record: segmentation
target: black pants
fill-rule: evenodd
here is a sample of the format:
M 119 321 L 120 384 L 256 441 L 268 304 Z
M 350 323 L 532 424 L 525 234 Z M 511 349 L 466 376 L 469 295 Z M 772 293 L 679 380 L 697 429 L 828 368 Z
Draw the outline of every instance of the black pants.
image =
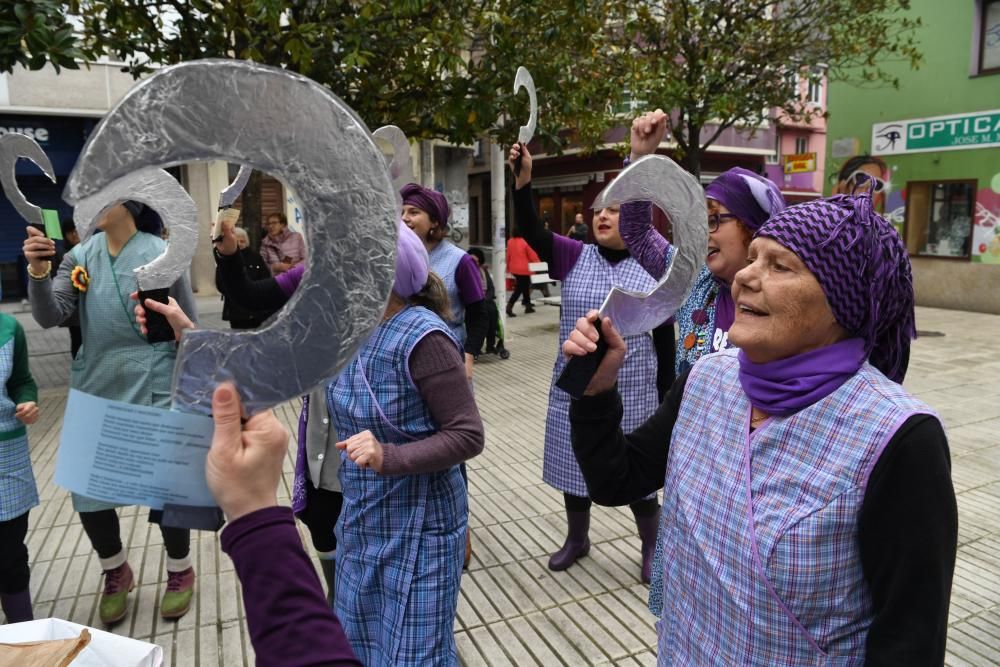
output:
M 28 526 L 28 520 L 29 512 L 9 520 L 0 522 L 0 593 L 7 594 L 20 593 L 28 588 L 30 574 L 29 569 L 28 549 L 25 542 Z
M 532 306 L 530 298 L 531 286 L 531 275 L 515 275 L 515 289 L 508 301 L 507 306 L 507 313 L 511 312 L 514 305 L 519 297 L 522 297 L 522 304 L 527 308 Z
M 495 300 L 487 300 L 486 308 L 487 314 L 487 329 L 485 338 L 486 352 L 493 352 L 496 347 L 496 342 L 498 330 L 499 312 Z
M 84 529 L 93 547 L 100 558 L 110 558 L 123 550 L 121 538 L 119 520 L 117 513 L 114 509 L 93 512 L 80 512 L 79 515 Z M 161 525 L 160 529 L 167 555 L 174 559 L 181 559 L 189 556 L 190 546 L 190 529 L 166 527 Z M 150 511 L 150 518 L 151 522 L 158 522 L 162 512 Z
M 307 504 L 306 509 L 297 516 L 308 527 L 314 548 L 320 552 L 329 552 L 335 550 L 337 542 L 334 532 L 334 528 L 341 512 L 343 501 L 343 495 L 339 492 L 315 488 L 311 481 L 307 477 L 306 484 L 306 492 Z
M 636 518 L 642 518 L 651 516 L 655 514 L 659 507 L 658 502 L 656 498 L 650 498 L 640 500 L 630 504 L 630 508 Z M 566 510 L 572 512 L 583 512 L 590 511 L 592 505 L 592 501 L 586 497 L 575 496 L 564 492 L 564 502 Z
M 67 327 L 69 331 L 71 340 L 71 356 L 74 360 L 82 344 L 82 331 L 80 325 L 71 325 Z

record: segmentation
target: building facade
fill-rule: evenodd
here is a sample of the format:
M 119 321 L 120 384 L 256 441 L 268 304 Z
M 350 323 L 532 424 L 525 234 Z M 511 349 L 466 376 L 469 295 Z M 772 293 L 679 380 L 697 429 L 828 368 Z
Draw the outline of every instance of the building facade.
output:
M 890 185 L 884 211 L 905 240 L 912 261 L 917 303 L 929 306 L 1000 313 L 1000 0 L 971 0 L 943 3 L 932 0 L 913 0 L 911 11 L 923 21 L 917 35 L 924 61 L 919 70 L 911 70 L 903 64 L 888 61 L 882 66 L 900 78 L 900 88 L 862 89 L 839 82 L 830 85 L 827 173 L 836 174 L 846 159 L 856 153 L 870 153 L 887 162 Z

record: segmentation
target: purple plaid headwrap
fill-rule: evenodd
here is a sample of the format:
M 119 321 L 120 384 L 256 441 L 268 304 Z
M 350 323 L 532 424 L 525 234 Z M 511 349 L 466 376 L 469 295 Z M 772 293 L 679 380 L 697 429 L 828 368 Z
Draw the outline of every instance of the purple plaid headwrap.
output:
M 870 363 L 895 382 L 902 382 L 905 375 L 911 340 L 916 337 L 913 289 L 911 267 L 906 248 L 896 229 L 874 211 L 870 193 L 856 196 L 838 195 L 793 206 L 770 218 L 758 231 L 756 236 L 771 238 L 797 254 L 818 280 L 838 323 L 852 335 L 863 338 Z
M 398 224 L 397 250 L 395 264 L 395 277 L 392 291 L 402 298 L 407 299 L 420 291 L 427 282 L 429 271 L 429 259 L 425 246 L 418 236 L 400 220 Z
M 411 205 L 427 213 L 432 220 L 437 222 L 443 227 L 447 227 L 450 214 L 450 210 L 447 200 L 443 194 L 415 183 L 404 185 L 400 192 L 404 205 Z
M 759 229 L 769 217 L 778 213 L 785 209 L 786 205 L 778 187 L 769 180 L 741 167 L 734 167 L 720 175 L 706 187 L 705 196 L 718 201 L 747 226 L 753 230 Z

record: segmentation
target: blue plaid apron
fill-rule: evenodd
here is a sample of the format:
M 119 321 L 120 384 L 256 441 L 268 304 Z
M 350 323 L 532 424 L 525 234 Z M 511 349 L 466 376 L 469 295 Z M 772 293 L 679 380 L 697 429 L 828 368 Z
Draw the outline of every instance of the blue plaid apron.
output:
M 590 310 L 599 308 L 613 285 L 630 290 L 649 291 L 657 283 L 634 258 L 629 257 L 615 264 L 610 263 L 601 256 L 596 244 L 586 244 L 574 266 L 562 282 L 562 307 L 560 325 L 559 345 L 550 388 L 544 447 L 543 478 L 546 483 L 563 492 L 582 497 L 589 497 L 588 491 L 571 445 L 568 413 L 571 397 L 554 385 L 566 363 L 560 347 L 575 327 L 576 321 Z M 628 350 L 617 380 L 624 406 L 623 431 L 628 433 L 643 423 L 659 406 L 656 383 L 657 359 L 652 337 L 649 332 L 625 338 Z
M 20 516 L 39 504 L 37 489 L 32 469 L 27 436 L 24 425 L 15 418 L 15 402 L 8 396 L 6 384 L 12 373 L 15 353 L 15 339 L 13 336 L 0 346 L 0 420 L 0 521 L 7 521 Z M 12 317 L 6 314 L 0 314 L 3 318 Z
M 690 374 L 671 441 L 665 480 L 661 531 L 665 548 L 662 617 L 657 624 L 659 665 L 751 664 L 756 665 L 864 665 L 866 636 L 874 615 L 858 552 L 857 522 L 869 475 L 889 440 L 910 415 L 933 412 L 867 363 L 838 390 L 792 416 L 772 418 L 749 434 L 750 404 L 739 383 L 737 351 L 722 351 L 699 359 Z
M 169 408 L 176 347 L 173 341 L 149 344 L 140 332 L 134 318 L 134 303 L 129 297 L 137 288 L 134 270 L 158 257 L 165 249 L 165 242 L 158 237 L 138 231 L 126 244 L 113 261 L 108 251 L 105 234 L 97 234 L 69 251 L 76 265 L 85 267 L 90 279 L 88 290 L 80 294 L 78 305 L 83 344 L 71 366 L 70 387 L 103 398 L 141 405 Z M 79 512 L 109 509 L 117 506 L 73 493 L 72 497 L 74 510 Z
M 466 338 L 465 322 L 464 317 L 465 308 L 460 296 L 455 278 L 455 274 L 459 264 L 467 254 L 445 238 L 429 254 L 429 262 L 431 270 L 441 278 L 447 289 L 452 320 L 447 321 L 453 335 L 464 345 Z
M 343 452 L 340 473 L 344 504 L 336 529 L 338 544 L 337 591 L 335 609 L 355 653 L 366 667 L 458 664 L 454 630 L 468 517 L 467 491 L 457 465 L 436 473 L 386 476 L 358 467 Z M 358 356 L 329 387 L 330 411 L 341 439 L 368 430 L 386 447 L 398 446 L 433 435 L 438 427 L 409 376 L 409 357 L 416 344 L 431 331 L 448 332 L 443 321 L 424 307 L 409 307 L 379 325 Z

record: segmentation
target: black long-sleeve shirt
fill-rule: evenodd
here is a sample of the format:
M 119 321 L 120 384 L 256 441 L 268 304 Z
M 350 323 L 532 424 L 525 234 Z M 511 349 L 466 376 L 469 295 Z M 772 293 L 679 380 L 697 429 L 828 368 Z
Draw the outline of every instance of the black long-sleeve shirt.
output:
M 915 415 L 906 420 L 888 443 L 871 474 L 858 518 L 858 540 L 862 570 L 872 596 L 874 619 L 867 636 L 866 665 L 941 665 L 944 660 L 950 597 L 957 545 L 957 509 L 950 471 L 950 458 L 947 441 L 939 420 L 929 415 Z M 602 505 L 625 505 L 663 487 L 671 433 L 679 412 L 688 373 L 684 374 L 674 383 L 657 412 L 628 436 L 620 430 L 623 408 L 617 390 L 573 401 L 570 410 L 573 447 L 593 501 Z

